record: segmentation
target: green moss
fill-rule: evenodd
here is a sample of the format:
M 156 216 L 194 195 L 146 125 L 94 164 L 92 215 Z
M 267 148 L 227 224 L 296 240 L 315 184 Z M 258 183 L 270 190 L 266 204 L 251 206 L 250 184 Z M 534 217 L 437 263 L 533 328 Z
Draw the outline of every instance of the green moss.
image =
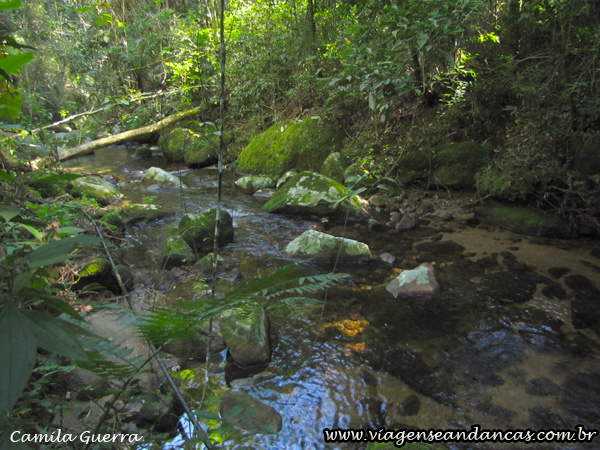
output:
M 79 271 L 78 275 L 82 278 L 95 276 L 99 276 L 108 274 L 111 270 L 111 266 L 109 261 L 102 258 L 98 258 L 94 260 L 85 264 L 83 268 Z
M 204 253 L 213 249 L 213 241 L 216 218 L 216 207 L 198 214 L 187 214 L 183 216 L 178 226 L 181 236 L 193 250 L 194 248 L 197 253 Z M 234 233 L 232 217 L 227 211 L 221 210 L 220 214 L 218 243 L 220 247 L 234 240 Z
M 452 189 L 473 189 L 475 186 L 475 175 L 483 166 L 486 162 L 489 154 L 489 150 L 477 143 L 472 141 L 446 144 L 435 156 L 435 182 Z
M 294 176 L 283 185 L 262 208 L 269 212 L 279 212 L 288 214 L 309 215 L 320 215 L 333 217 L 338 216 L 345 216 L 347 201 L 342 199 L 350 194 L 347 188 L 334 180 L 316 172 L 304 171 Z M 350 217 L 364 217 L 367 215 L 362 208 L 359 196 L 354 196 L 350 201 Z
M 237 159 L 239 169 L 255 174 L 262 174 L 279 176 L 291 169 L 318 171 L 329 154 L 341 148 L 342 135 L 339 131 L 317 119 L 308 118 L 300 121 L 284 121 L 273 126 L 260 135 L 253 138 Z
M 482 212 L 483 217 L 490 221 L 510 230 L 523 234 L 535 236 L 563 238 L 572 237 L 573 233 L 568 222 L 555 214 L 541 211 L 531 207 L 506 205 L 493 205 L 483 209 Z

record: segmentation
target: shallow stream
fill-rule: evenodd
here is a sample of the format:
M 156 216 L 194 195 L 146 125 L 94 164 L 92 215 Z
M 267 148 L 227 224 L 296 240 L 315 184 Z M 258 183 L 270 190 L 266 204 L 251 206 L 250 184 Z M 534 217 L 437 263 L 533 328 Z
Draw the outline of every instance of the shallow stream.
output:
M 370 232 L 365 225 L 343 226 L 262 213 L 263 200 L 231 189 L 233 174 L 227 173 L 224 205 L 234 218 L 235 242 L 224 247 L 222 254 L 235 277 L 252 278 L 293 262 L 283 251 L 288 242 L 313 225 L 326 232 L 363 241 L 370 246 L 375 262 L 347 269 L 352 279 L 327 292 L 326 305 L 301 314 L 271 312 L 273 359 L 267 371 L 275 377 L 247 389 L 255 397 L 274 407 L 284 419 L 280 434 L 248 437 L 248 444 L 267 449 L 305 449 L 364 448 L 363 444 L 325 444 L 323 428 L 369 428 L 470 429 L 475 423 L 486 429 L 573 429 L 577 426 L 600 428 L 600 245 L 599 241 L 565 241 L 531 238 L 482 226 L 470 227 L 432 219 L 413 230 Z M 179 171 L 189 189 L 149 186 L 139 181 L 152 164 L 174 172 L 176 168 L 159 159 L 137 160 L 130 149 L 108 148 L 66 164 L 74 171 L 115 175 L 128 202 L 139 202 L 151 195 L 155 203 L 173 210 L 173 216 L 158 223 L 131 228 L 125 245 L 128 263 L 141 273 L 151 274 L 159 270 L 160 253 L 167 226 L 175 224 L 184 212 L 198 212 L 216 204 L 217 172 L 213 169 Z M 424 261 L 435 265 L 443 290 L 433 297 L 393 298 L 384 288 L 398 269 L 411 269 Z M 592 443 L 552 443 L 527 445 L 527 449 L 600 449 L 600 437 Z M 451 449 L 525 448 L 525 444 L 447 444 Z M 378 260 L 377 255 L 386 252 L 396 257 L 392 265 Z M 212 377 L 219 390 L 227 386 L 222 372 Z M 311 266 L 307 270 L 324 273 L 332 268 Z M 182 288 L 172 295 L 193 295 Z

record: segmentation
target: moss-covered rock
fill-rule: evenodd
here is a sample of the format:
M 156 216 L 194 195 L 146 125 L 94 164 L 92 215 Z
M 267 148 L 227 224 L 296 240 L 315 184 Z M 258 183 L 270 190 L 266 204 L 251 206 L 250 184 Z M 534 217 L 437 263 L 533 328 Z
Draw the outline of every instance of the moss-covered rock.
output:
M 242 177 L 235 181 L 235 185 L 249 194 L 253 194 L 257 191 L 263 189 L 267 189 L 274 188 L 277 183 L 277 178 L 272 176 L 251 175 Z
M 254 174 L 262 174 L 279 176 L 291 169 L 318 171 L 329 154 L 338 150 L 341 146 L 343 136 L 341 132 L 330 125 L 317 119 L 311 118 L 300 120 L 290 120 L 278 123 L 270 128 L 260 135 L 253 138 L 239 156 L 237 162 L 239 169 Z
M 109 261 L 104 258 L 94 258 L 85 264 L 78 272 L 79 279 L 73 284 L 73 290 L 80 291 L 89 286 L 101 286 L 115 293 L 120 293 L 120 287 L 118 281 L 112 271 L 112 267 Z
M 451 143 L 447 144 L 438 151 L 435 156 L 435 163 L 434 180 L 435 182 L 451 189 L 461 190 L 462 189 L 473 189 L 475 186 L 475 174 L 485 165 L 489 155 L 489 150 L 485 147 L 473 141 L 468 141 L 459 143 Z
M 97 200 L 102 205 L 107 205 L 114 202 L 119 199 L 122 195 L 118 188 L 106 180 L 97 177 L 89 176 L 74 179 L 71 191 L 72 195 L 79 197 L 83 196 Z
M 211 209 L 197 214 L 185 214 L 182 218 L 178 226 L 180 235 L 194 251 L 198 254 L 211 252 L 214 248 L 213 242 L 216 218 L 216 208 Z M 222 246 L 233 241 L 234 237 L 233 221 L 231 215 L 226 211 L 221 209 L 220 213 L 218 246 Z
M 192 249 L 184 239 L 180 236 L 169 236 L 164 243 L 161 252 L 161 267 L 168 268 L 179 266 L 196 261 L 196 257 Z
M 401 150 L 396 162 L 398 173 L 397 172 L 398 178 L 402 183 L 407 184 L 415 180 L 427 180 L 429 177 L 430 171 L 433 167 L 433 153 L 431 150 L 417 147 L 409 147 Z
M 244 391 L 240 390 L 230 390 L 221 397 L 220 411 L 221 417 L 238 428 L 253 432 L 265 433 L 265 426 L 272 432 L 279 432 L 282 427 L 282 419 L 279 413 L 272 407 L 254 398 Z
M 574 237 L 574 230 L 572 230 L 569 223 L 564 219 L 551 212 L 544 212 L 532 207 L 496 204 L 481 208 L 478 212 L 478 217 L 485 221 L 493 223 L 515 232 L 522 234 L 533 236 L 561 238 L 569 238 Z
M 148 159 L 152 158 L 152 151 L 149 147 L 144 145 L 137 148 L 136 148 L 134 156 L 139 159 Z
M 164 185 L 178 186 L 187 187 L 182 182 L 180 178 L 172 174 L 171 174 L 160 168 L 154 167 L 150 167 L 145 176 L 145 180 L 154 183 Z
M 341 159 L 341 154 L 338 152 L 333 152 L 324 161 L 320 171 L 323 175 L 327 176 L 341 183 L 344 182 L 344 173 L 346 168 Z
M 184 162 L 185 154 L 192 145 L 195 140 L 200 139 L 200 136 L 195 133 L 191 130 L 184 128 L 175 128 L 159 138 L 157 145 L 168 162 Z
M 222 336 L 226 343 L 229 352 L 236 364 L 242 367 L 254 366 L 268 363 L 271 358 L 271 346 L 269 330 L 269 321 L 265 311 L 261 306 L 253 302 L 247 302 L 240 306 L 228 309 L 222 312 L 219 316 L 219 323 Z
M 368 245 L 355 240 L 334 236 L 309 229 L 288 244 L 285 250 L 290 255 L 304 259 L 308 259 L 320 261 L 334 262 L 339 258 L 339 262 L 354 263 L 361 263 L 369 260 L 371 256 Z
M 366 203 L 360 196 L 353 196 L 349 201 L 348 197 L 350 193 L 347 188 L 330 178 L 315 172 L 304 171 L 296 175 L 283 185 L 262 208 L 268 212 L 307 216 L 320 216 L 345 219 L 349 207 L 349 218 L 367 218 L 368 216 L 363 207 Z
M 218 159 L 219 137 L 214 134 L 205 134 L 199 133 L 187 128 L 175 128 L 159 139 L 158 145 L 168 162 L 184 162 L 188 167 L 197 168 L 206 167 L 217 163 Z M 232 134 L 225 133 L 225 141 L 228 143 L 232 141 Z
M 144 223 L 153 222 L 161 219 L 169 215 L 169 211 L 159 206 L 152 204 L 147 204 L 131 204 L 124 206 L 121 210 L 123 219 L 127 224 Z

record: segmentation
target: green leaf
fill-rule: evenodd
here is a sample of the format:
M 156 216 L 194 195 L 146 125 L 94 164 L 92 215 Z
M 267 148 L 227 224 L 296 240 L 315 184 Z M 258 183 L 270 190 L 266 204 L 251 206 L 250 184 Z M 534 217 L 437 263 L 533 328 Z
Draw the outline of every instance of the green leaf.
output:
M 24 224 L 20 223 L 15 224 L 25 229 L 31 233 L 39 242 L 43 241 L 43 237 L 41 233 L 36 229 L 29 225 Z
M 429 39 L 429 35 L 426 33 L 422 33 L 418 36 L 417 41 L 417 49 L 420 51 Z
M 29 271 L 20 273 L 16 276 L 13 282 L 12 289 L 12 294 L 15 295 L 20 293 L 29 283 L 33 276 L 33 272 Z
M 53 353 L 74 359 L 85 360 L 87 357 L 85 352 L 72 328 L 64 326 L 65 322 L 61 319 L 40 311 L 24 311 L 23 313 L 30 321 L 31 328 L 37 339 L 37 345 Z
M 24 261 L 29 267 L 34 268 L 55 264 L 66 260 L 70 257 L 70 253 L 75 247 L 82 246 L 88 246 L 102 242 L 98 237 L 90 236 L 76 236 L 63 238 L 57 241 L 52 241 L 39 247 L 39 248 L 25 256 Z
M 52 309 L 58 312 L 63 313 L 74 318 L 78 320 L 82 320 L 78 313 L 72 308 L 64 298 L 58 296 L 43 292 L 31 289 L 31 290 L 26 289 L 23 293 L 29 294 L 31 297 L 36 298 L 43 301 L 46 305 Z
M 5 170 L 4 169 L 0 169 L 0 180 L 6 181 L 7 182 L 11 184 L 15 184 L 17 183 L 16 179 Z
M 9 222 L 15 217 L 19 215 L 21 211 L 18 207 L 5 205 L 0 205 L 0 215 L 7 223 Z
M 29 325 L 29 321 L 22 315 L 19 308 L 9 299 L 0 313 L 0 353 L 3 359 L 0 369 L 0 417 L 4 417 L 14 406 L 27 384 L 34 367 L 37 350 L 37 340 Z
M 215 420 L 219 421 L 221 420 L 219 415 L 206 411 L 202 410 L 198 410 L 200 411 L 194 411 L 194 414 L 197 418 L 205 420 Z
M 6 1 L 0 1 L 0 10 L 6 10 L 15 9 L 21 6 L 21 1 L 19 0 L 10 0 Z
M 0 97 L 0 116 L 13 120 L 17 120 L 20 118 L 21 108 L 21 95 L 17 92 L 4 92 Z
M 0 60 L 0 69 L 4 70 L 7 73 L 15 73 L 19 71 L 24 65 L 33 59 L 33 53 L 28 52 L 11 55 L 6 55 L 6 57 Z

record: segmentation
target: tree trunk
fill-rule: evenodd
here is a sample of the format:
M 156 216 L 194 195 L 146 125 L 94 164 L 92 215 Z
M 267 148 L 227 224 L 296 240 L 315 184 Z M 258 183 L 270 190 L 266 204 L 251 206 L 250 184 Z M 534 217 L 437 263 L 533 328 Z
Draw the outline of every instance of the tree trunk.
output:
M 215 105 L 210 104 L 206 104 L 197 108 L 181 112 L 167 117 L 153 124 L 139 128 L 123 132 L 110 136 L 82 144 L 75 147 L 63 150 L 59 152 L 59 160 L 64 161 L 79 156 L 83 156 L 92 153 L 97 149 L 131 140 L 140 140 L 148 137 L 166 127 L 184 119 L 191 118 L 205 111 L 209 108 Z

